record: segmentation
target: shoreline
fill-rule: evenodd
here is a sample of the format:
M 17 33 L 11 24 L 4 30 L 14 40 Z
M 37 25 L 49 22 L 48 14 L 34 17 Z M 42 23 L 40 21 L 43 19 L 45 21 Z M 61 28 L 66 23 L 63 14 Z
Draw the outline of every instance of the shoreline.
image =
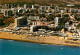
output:
M 54 45 L 58 45 L 69 46 L 76 47 L 80 47 L 79 45 L 75 45 L 74 43 L 74 45 L 70 44 L 72 45 L 68 44 L 61 44 L 53 43 L 41 42 L 34 41 L 28 40 L 22 40 L 16 39 L 12 39 L 0 38 L 0 39 L 7 40 L 19 41 L 26 42 L 35 43 L 46 44 Z
M 19 35 L 13 34 L 6 32 L 1 32 L 0 35 L 0 39 L 12 40 L 17 41 L 21 41 L 34 43 L 38 43 L 45 44 L 58 45 L 71 46 L 80 47 L 80 44 L 79 44 L 75 44 L 79 42 L 80 43 L 80 41 L 70 41 L 71 43 L 68 43 L 64 42 L 69 40 L 66 40 L 60 37 L 55 36 L 54 38 L 54 36 L 48 37 L 26 37 L 29 39 L 25 39 L 25 36 L 29 36 L 27 35 Z M 72 42 L 74 44 L 71 44 Z M 9 35 L 8 36 L 8 34 L 9 34 Z M 14 37 L 15 37 L 15 38 L 14 39 Z M 60 40 L 60 38 L 61 38 L 61 39 Z

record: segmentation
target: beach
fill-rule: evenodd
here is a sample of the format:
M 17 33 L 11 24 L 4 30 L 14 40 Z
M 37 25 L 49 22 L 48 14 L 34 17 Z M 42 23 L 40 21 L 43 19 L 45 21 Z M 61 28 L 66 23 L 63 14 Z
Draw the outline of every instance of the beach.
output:
M 68 38 L 67 36 L 64 40 L 64 37 L 52 36 L 45 36 L 47 37 L 39 36 L 31 36 L 27 34 L 20 35 L 12 34 L 8 32 L 0 32 L 0 39 L 14 40 L 19 41 L 32 42 L 38 43 L 49 44 L 60 45 L 73 46 L 78 46 L 76 47 L 80 46 L 80 41 L 79 40 L 77 41 L 67 40 Z

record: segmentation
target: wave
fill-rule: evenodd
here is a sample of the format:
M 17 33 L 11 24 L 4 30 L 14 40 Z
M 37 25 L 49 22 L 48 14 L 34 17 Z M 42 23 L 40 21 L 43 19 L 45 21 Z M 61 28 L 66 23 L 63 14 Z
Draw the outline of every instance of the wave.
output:
M 49 45 L 47 44 L 40 44 L 43 45 Z
M 62 47 L 61 49 L 63 49 Z
M 12 40 L 7 40 L 10 41 L 14 41 Z
M 0 40 L 4 40 L 2 39 L 0 39 Z

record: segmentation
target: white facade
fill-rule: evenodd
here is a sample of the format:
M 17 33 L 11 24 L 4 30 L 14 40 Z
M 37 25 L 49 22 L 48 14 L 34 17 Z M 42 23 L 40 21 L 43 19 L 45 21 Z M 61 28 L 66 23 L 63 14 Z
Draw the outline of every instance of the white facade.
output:
M 24 4 L 24 9 L 26 9 L 26 4 Z
M 65 23 L 65 28 L 68 28 L 69 27 L 69 23 Z
M 58 26 L 58 22 L 59 18 L 57 16 L 54 20 L 55 26 L 56 28 Z
M 30 28 L 30 32 L 34 32 L 34 27 L 36 26 L 32 25 Z
M 40 9 L 45 11 L 50 9 L 50 6 L 40 6 Z
M 77 30 L 79 37 L 80 35 L 80 30 Z
M 32 5 L 32 9 L 34 9 L 34 5 Z
M 54 23 L 57 24 L 58 24 L 58 22 L 59 18 L 57 16 L 54 20 Z
M 29 16 L 28 19 L 33 20 L 39 20 L 39 16 Z

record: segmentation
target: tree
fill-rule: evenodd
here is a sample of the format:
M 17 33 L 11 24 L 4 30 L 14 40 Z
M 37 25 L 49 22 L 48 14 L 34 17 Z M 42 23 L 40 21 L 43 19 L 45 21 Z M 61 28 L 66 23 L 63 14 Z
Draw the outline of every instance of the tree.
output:
M 4 24 L 2 18 L 0 21 L 0 26 L 3 26 Z
M 46 17 L 48 21 L 54 20 L 53 17 L 53 15 L 48 15 L 50 16 Z
M 80 22 L 77 26 L 77 29 L 80 29 Z

